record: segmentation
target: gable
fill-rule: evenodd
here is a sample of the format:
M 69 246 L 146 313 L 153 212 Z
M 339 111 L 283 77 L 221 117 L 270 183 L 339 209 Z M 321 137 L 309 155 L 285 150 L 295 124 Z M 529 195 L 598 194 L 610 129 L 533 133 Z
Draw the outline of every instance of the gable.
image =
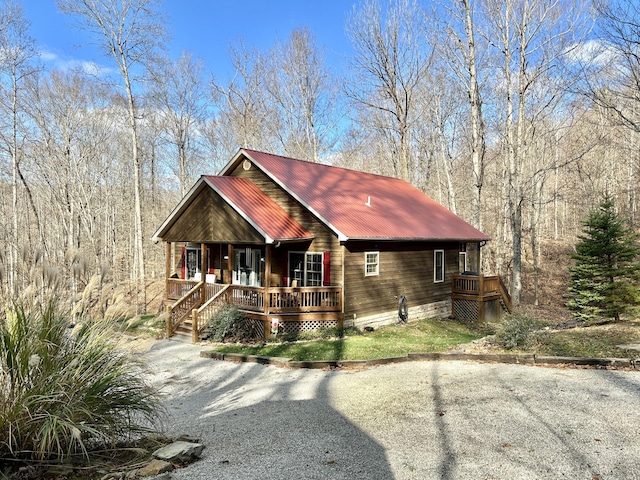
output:
M 161 235 L 162 240 L 168 242 L 213 242 L 230 243 L 234 242 L 249 243 L 264 243 L 264 237 L 215 192 L 209 188 L 202 188 L 174 220 Z

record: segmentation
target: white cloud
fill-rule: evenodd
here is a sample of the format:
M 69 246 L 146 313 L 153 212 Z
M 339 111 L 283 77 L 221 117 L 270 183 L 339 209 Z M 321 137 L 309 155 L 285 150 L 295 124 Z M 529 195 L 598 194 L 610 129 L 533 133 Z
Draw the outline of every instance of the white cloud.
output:
M 40 58 L 47 64 L 49 68 L 64 71 L 70 71 L 79 70 L 86 74 L 101 77 L 107 76 L 115 72 L 112 68 L 101 65 L 93 61 L 70 58 L 61 58 L 58 54 L 45 50 L 41 50 L 39 53 Z
M 41 50 L 39 53 L 40 58 L 45 62 L 51 62 L 55 61 L 58 57 L 55 53 L 44 50 Z
M 568 49 L 568 58 L 573 62 L 583 64 L 588 64 L 594 66 L 602 66 L 608 64 L 618 56 L 617 52 L 610 43 L 600 39 L 593 39 L 574 45 Z

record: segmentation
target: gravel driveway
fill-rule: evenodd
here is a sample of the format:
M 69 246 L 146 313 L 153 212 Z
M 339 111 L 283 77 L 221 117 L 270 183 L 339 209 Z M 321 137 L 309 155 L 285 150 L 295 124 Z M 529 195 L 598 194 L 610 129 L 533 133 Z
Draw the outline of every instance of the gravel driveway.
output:
M 525 479 L 640 479 L 640 372 L 561 368 L 464 362 L 408 362 L 357 370 L 293 370 L 255 364 L 236 364 L 200 358 L 198 353 L 206 347 L 165 340 L 155 343 L 146 355 L 153 372 L 153 381 L 164 392 L 169 415 L 163 424 L 168 435 L 189 434 L 207 445 L 201 460 L 170 475 L 177 479 Z

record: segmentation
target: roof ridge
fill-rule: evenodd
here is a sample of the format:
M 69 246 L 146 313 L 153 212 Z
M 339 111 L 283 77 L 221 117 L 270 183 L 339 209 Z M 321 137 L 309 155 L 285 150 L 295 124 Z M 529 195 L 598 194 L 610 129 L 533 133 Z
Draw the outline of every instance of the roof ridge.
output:
M 418 188 L 410 182 L 406 180 L 399 178 L 376 173 L 367 172 L 353 168 L 351 168 L 323 163 L 314 162 L 309 160 L 300 159 L 272 153 L 247 148 L 241 149 L 249 153 L 256 153 L 293 161 L 305 163 L 318 166 L 341 170 L 360 175 L 367 175 L 382 178 L 386 180 L 397 180 L 408 184 L 416 188 Z

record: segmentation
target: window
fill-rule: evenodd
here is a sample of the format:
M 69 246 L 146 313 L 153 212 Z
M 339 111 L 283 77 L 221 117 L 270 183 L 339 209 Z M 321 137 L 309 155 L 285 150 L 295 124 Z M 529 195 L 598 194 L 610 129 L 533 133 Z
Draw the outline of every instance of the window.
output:
M 459 272 L 462 273 L 467 271 L 466 254 L 466 252 L 460 252 L 459 255 Z
M 201 271 L 202 263 L 202 252 L 200 247 L 193 247 L 187 246 L 185 249 L 185 267 L 184 269 L 185 279 L 193 280 L 194 279 L 199 280 L 204 278 Z M 207 246 L 207 265 L 205 265 L 205 274 L 209 272 L 209 270 L 213 268 L 213 263 L 211 249 Z
M 379 252 L 365 252 L 365 276 L 375 276 L 379 275 Z
M 323 254 L 311 252 L 289 252 L 289 279 L 290 285 L 305 286 L 322 286 L 323 272 Z
M 434 283 L 439 283 L 444 282 L 445 272 L 445 265 L 444 250 L 434 250 Z
M 467 264 L 466 243 L 460 243 L 459 252 L 459 272 L 462 273 L 468 271 Z
M 321 253 L 306 253 L 305 286 L 322 286 L 322 277 L 323 259 Z

